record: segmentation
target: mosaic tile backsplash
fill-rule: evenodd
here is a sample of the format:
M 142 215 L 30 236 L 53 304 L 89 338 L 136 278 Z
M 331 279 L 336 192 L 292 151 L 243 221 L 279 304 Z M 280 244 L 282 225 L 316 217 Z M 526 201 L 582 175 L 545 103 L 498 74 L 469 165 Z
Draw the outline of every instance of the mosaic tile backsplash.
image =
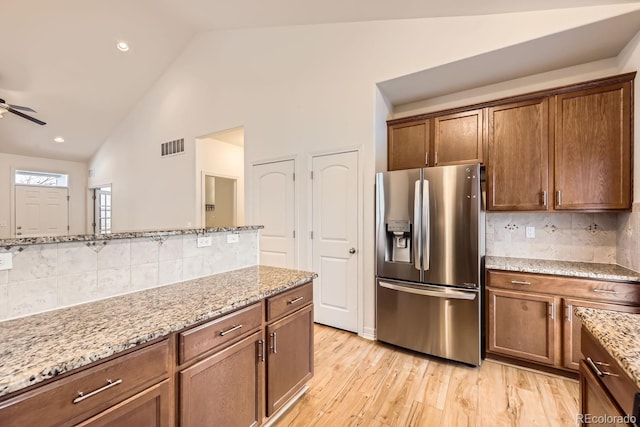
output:
M 197 234 L 146 237 L 99 241 L 40 244 L 0 248 L 0 252 L 13 252 L 13 269 L 0 271 L 0 321 L 110 297 L 255 265 L 258 261 L 258 230 L 238 232 L 239 243 L 227 243 L 228 232 L 210 234 L 212 241 L 212 246 L 197 248 Z
M 617 262 L 617 248 L 618 214 L 613 213 L 486 213 L 486 255 L 493 256 L 566 261 L 591 262 L 613 264 Z M 534 237 L 526 237 L 527 227 L 533 227 Z

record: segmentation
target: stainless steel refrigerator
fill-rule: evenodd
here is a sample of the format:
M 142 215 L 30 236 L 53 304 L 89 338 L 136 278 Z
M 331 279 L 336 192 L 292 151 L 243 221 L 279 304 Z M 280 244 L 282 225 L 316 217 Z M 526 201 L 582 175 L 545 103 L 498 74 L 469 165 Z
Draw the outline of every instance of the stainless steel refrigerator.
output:
M 376 296 L 377 336 L 378 340 L 424 353 L 473 365 L 480 365 L 482 350 L 482 298 L 481 285 L 484 250 L 483 229 L 484 220 L 482 204 L 480 165 L 470 164 L 378 173 L 376 177 L 376 265 L 377 271 Z

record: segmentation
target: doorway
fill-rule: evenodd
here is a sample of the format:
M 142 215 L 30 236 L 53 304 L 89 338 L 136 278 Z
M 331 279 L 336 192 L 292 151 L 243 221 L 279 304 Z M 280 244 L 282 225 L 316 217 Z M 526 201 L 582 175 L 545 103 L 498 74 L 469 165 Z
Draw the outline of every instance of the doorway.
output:
M 237 226 L 236 212 L 237 198 L 237 179 L 204 174 L 204 210 L 205 228 Z
M 201 228 L 243 226 L 245 222 L 244 179 L 244 129 L 240 127 L 224 131 L 213 133 L 196 138 L 196 225 Z

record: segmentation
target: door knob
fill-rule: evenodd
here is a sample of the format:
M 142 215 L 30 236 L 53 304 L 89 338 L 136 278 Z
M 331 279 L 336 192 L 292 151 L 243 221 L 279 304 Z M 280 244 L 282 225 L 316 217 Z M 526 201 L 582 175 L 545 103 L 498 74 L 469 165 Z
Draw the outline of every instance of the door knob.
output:
M 350 254 L 354 254 L 356 253 L 356 249 L 354 248 L 350 248 L 349 251 Z

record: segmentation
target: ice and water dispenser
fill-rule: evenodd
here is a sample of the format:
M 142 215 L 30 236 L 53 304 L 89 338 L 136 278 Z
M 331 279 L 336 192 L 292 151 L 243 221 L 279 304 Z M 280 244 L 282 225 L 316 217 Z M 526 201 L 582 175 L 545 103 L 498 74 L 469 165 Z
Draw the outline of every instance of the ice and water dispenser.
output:
M 386 261 L 397 262 L 411 262 L 412 242 L 411 236 L 412 228 L 412 224 L 407 220 L 387 220 L 386 225 L 387 242 Z

